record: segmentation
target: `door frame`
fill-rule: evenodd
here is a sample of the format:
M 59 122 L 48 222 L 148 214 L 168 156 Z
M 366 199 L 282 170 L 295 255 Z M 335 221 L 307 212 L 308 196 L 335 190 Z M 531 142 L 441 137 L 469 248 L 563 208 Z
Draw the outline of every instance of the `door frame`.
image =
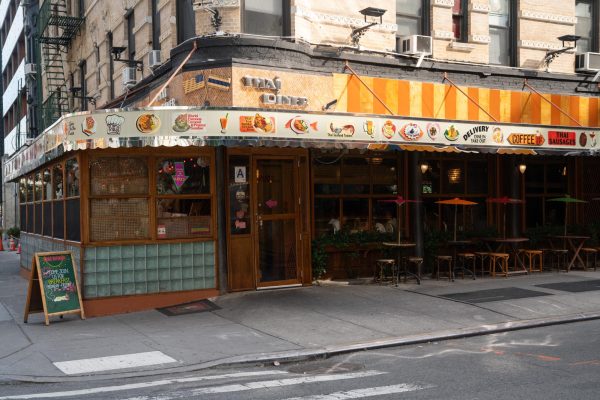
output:
M 251 186 L 253 195 L 251 199 L 251 205 L 253 222 L 255 227 L 253 231 L 253 241 L 255 284 L 257 289 L 273 287 L 292 286 L 300 286 L 302 281 L 301 272 L 302 263 L 300 262 L 301 248 L 300 244 L 302 235 L 301 228 L 301 219 L 299 201 L 299 169 L 300 167 L 298 155 L 278 155 L 256 154 L 251 157 Z M 291 161 L 293 166 L 294 209 L 293 212 L 272 216 L 267 216 L 266 220 L 270 221 L 285 220 L 291 220 L 290 216 L 293 215 L 295 236 L 294 249 L 296 256 L 296 278 L 284 280 L 265 282 L 260 282 L 260 219 L 258 213 L 258 182 L 256 174 L 258 162 L 262 160 L 272 160 Z
M 312 284 L 311 261 L 311 216 L 312 212 L 310 187 L 309 182 L 311 178 L 310 169 L 310 155 L 308 149 L 304 148 L 234 147 L 227 147 L 223 167 L 227 173 L 224 190 L 226 191 L 225 214 L 227 221 L 226 232 L 228 291 L 255 290 L 290 286 L 307 285 Z M 256 227 L 255 192 L 255 158 L 275 158 L 294 159 L 295 166 L 295 195 L 301 199 L 301 204 L 296 206 L 296 246 L 297 278 L 290 283 L 278 281 L 276 285 L 258 285 L 257 245 L 255 243 L 257 236 L 254 231 Z M 249 207 L 251 226 L 251 232 L 247 235 L 233 235 L 230 227 L 231 216 L 230 197 L 228 191 L 232 179 L 229 175 L 231 166 L 230 161 L 231 156 L 243 156 L 248 157 L 249 175 L 248 179 L 250 196 Z M 248 244 L 248 251 L 238 252 L 246 247 L 236 247 L 240 241 Z

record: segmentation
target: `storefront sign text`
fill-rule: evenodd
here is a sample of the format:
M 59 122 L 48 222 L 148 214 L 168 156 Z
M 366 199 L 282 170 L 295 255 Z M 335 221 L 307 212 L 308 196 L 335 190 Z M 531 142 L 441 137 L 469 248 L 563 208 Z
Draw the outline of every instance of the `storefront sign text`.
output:
M 470 129 L 466 132 L 463 136 L 464 141 L 469 141 L 475 144 L 482 144 L 486 143 L 487 135 L 489 130 L 489 126 L 485 126 L 477 126 Z
M 514 145 L 527 146 L 539 146 L 543 145 L 545 141 L 543 136 L 539 133 L 534 134 L 518 133 L 512 133 L 508 136 L 507 140 L 510 144 Z
M 571 131 L 548 131 L 548 145 L 571 146 L 576 146 L 576 133 Z

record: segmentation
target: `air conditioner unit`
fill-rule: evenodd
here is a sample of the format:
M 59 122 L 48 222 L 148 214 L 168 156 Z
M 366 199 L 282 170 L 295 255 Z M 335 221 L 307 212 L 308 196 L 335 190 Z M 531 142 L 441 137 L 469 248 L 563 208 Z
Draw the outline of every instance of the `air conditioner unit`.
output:
M 24 66 L 24 72 L 26 76 L 29 75 L 35 75 L 36 73 L 36 64 L 32 63 L 26 63 Z
M 410 36 L 406 36 L 401 38 L 401 45 L 400 52 L 404 54 L 415 55 L 421 55 L 423 54 L 428 55 L 432 55 L 432 40 L 431 36 L 412 35 Z
M 575 72 L 600 72 L 600 53 L 587 52 L 586 53 L 576 54 Z
M 125 67 L 122 72 L 123 86 L 127 88 L 131 88 L 137 84 L 136 75 L 136 68 L 134 67 Z
M 159 50 L 151 50 L 148 55 L 149 59 L 148 64 L 150 69 L 154 69 L 161 65 L 162 64 L 161 59 L 161 51 Z

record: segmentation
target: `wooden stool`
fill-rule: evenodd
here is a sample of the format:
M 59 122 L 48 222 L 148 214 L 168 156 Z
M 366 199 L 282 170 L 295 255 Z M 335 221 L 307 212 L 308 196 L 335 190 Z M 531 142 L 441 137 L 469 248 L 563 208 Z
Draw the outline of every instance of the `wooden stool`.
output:
M 386 275 L 386 268 L 389 268 L 392 275 L 393 277 L 395 274 L 396 261 L 393 259 L 378 259 L 377 261 L 376 259 L 376 264 L 378 271 L 378 278 L 376 272 L 375 281 L 379 280 L 380 285 L 382 283 Z
M 521 254 L 525 256 L 526 262 L 528 261 L 529 268 L 529 272 L 542 272 L 543 268 L 543 250 L 534 250 L 524 249 L 526 250 L 521 250 Z
M 441 255 L 437 255 L 436 258 L 436 276 L 437 280 L 439 280 L 440 274 L 440 264 L 445 263 L 448 269 L 448 277 L 450 281 L 454 281 L 454 277 L 453 270 L 452 266 L 453 258 L 452 256 Z
M 593 257 L 593 267 L 594 271 L 596 270 L 597 258 L 597 249 L 593 248 L 585 248 L 585 247 L 581 249 L 581 251 L 585 256 L 585 265 L 586 269 L 590 269 L 589 259 L 591 257 Z
M 494 278 L 496 275 L 496 267 L 499 265 L 505 277 L 508 277 L 508 267 L 509 253 L 490 253 L 490 263 L 491 273 Z
M 475 267 L 473 268 L 476 268 L 477 262 L 478 259 L 480 262 L 481 271 L 481 275 L 483 278 L 484 274 L 484 263 L 489 257 L 490 253 L 488 252 L 475 252 L 475 259 L 474 263 Z M 490 269 L 489 263 L 489 259 L 488 261 L 488 273 Z
M 424 260 L 422 257 L 410 256 L 409 256 L 407 260 L 408 265 L 407 267 L 414 264 L 415 266 L 415 274 L 417 281 L 418 284 L 420 284 L 421 276 L 421 271 Z M 404 282 L 406 282 L 408 273 L 407 275 L 406 270 L 404 279 L 405 278 Z
M 551 249 L 552 264 L 553 268 L 556 263 L 556 268 L 559 273 L 562 265 L 566 270 L 567 265 L 568 253 L 569 253 L 567 249 Z
M 471 273 L 472 271 L 472 279 L 475 279 L 475 254 L 466 252 L 464 253 L 458 253 L 457 256 L 456 264 L 458 265 L 459 259 L 461 262 L 461 271 L 462 279 L 464 279 L 464 272 L 467 266 L 467 262 L 471 263 L 472 268 Z

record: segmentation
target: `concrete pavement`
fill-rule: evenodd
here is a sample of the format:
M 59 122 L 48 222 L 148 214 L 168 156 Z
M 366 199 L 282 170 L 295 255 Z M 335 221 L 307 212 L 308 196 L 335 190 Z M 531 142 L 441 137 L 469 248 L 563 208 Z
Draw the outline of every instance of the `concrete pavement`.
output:
M 600 271 L 551 272 L 505 278 L 447 281 L 423 280 L 422 285 L 410 283 L 397 286 L 327 284 L 303 288 L 229 294 L 212 300 L 221 308 L 215 311 L 169 317 L 155 310 L 82 320 L 77 316 L 65 316 L 63 320 L 54 317 L 49 327 L 43 324 L 43 314 L 31 314 L 28 325 L 22 322 L 28 282 L 20 277 L 16 253 L 0 252 L 0 381 L 21 380 L 31 381 L 98 380 L 118 376 L 137 376 L 186 371 L 231 364 L 281 361 L 323 356 L 365 349 L 440 340 L 600 317 Z M 126 364 L 101 371 L 68 375 L 55 364 L 67 361 L 158 352 L 172 358 L 172 362 L 131 367 Z

